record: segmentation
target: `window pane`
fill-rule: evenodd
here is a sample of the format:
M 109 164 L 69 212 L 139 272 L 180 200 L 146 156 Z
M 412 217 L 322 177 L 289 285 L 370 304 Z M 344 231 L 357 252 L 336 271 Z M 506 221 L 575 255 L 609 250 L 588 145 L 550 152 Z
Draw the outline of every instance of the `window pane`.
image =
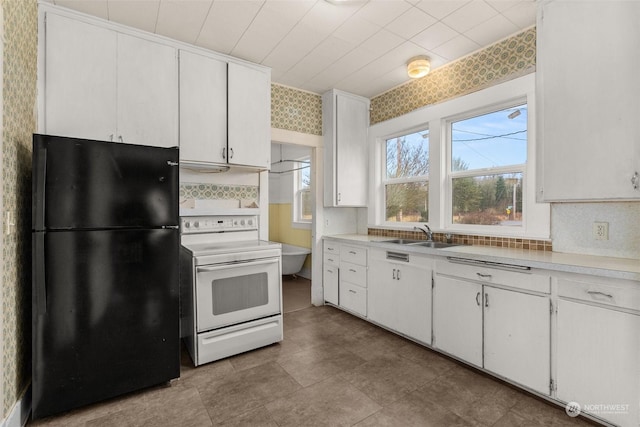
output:
M 429 134 L 428 130 L 423 130 L 418 132 L 386 140 L 386 178 L 397 178 L 423 176 L 428 175 L 429 165 Z
M 428 182 L 421 181 L 417 182 L 394 184 L 389 184 L 385 185 L 385 190 L 386 198 L 385 202 L 386 210 L 385 215 L 386 221 L 397 222 L 428 222 Z
M 486 175 L 453 179 L 453 211 L 452 223 L 457 224 L 471 224 L 509 226 L 522 226 L 522 173 L 515 173 L 511 174 Z
M 452 172 L 522 164 L 526 163 L 527 145 L 527 104 L 518 106 L 451 123 Z
M 310 183 L 311 179 L 310 174 L 310 168 L 311 170 L 309 163 L 304 163 L 300 162 L 302 163 L 298 163 L 298 168 L 303 168 L 299 170 L 299 189 L 305 189 L 310 188 Z
M 312 221 L 312 205 L 311 194 L 310 190 L 305 190 L 300 192 L 300 219 L 306 221 Z

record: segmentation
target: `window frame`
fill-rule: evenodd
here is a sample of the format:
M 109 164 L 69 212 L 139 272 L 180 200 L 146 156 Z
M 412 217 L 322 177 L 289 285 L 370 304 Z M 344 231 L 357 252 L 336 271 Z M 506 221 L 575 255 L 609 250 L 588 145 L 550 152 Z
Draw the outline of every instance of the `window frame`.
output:
M 307 193 L 311 194 L 311 185 L 306 188 L 301 188 L 302 175 L 302 170 L 308 168 L 310 172 L 310 178 L 311 176 L 311 156 L 304 156 L 306 157 L 297 158 L 293 165 L 294 169 L 292 173 L 293 177 L 292 223 L 295 228 L 311 229 L 313 218 L 307 220 L 307 219 L 302 218 L 302 193 L 308 192 Z
M 386 221 L 386 186 L 390 184 L 398 184 L 426 182 L 429 187 L 429 174 L 411 177 L 387 178 L 387 170 L 386 145 L 388 140 L 420 132 L 429 131 L 429 136 L 427 144 L 427 150 L 430 163 L 431 159 L 430 145 L 431 133 L 428 124 L 421 126 L 416 126 L 408 130 L 384 137 L 381 141 L 380 149 L 382 150 L 381 161 L 381 168 L 383 172 L 381 181 L 382 189 L 382 202 L 380 214 L 384 220 L 382 225 L 392 228 L 395 225 L 411 226 L 412 227 L 423 223 L 422 221 L 418 222 L 404 222 Z
M 428 128 L 430 133 L 429 144 L 429 224 L 434 232 L 473 235 L 526 238 L 531 239 L 548 239 L 550 235 L 550 221 L 551 211 L 549 203 L 537 203 L 535 183 L 537 171 L 535 73 L 529 74 L 465 95 L 420 108 L 398 117 L 374 124 L 369 129 L 370 156 L 369 185 L 370 206 L 367 212 L 368 227 L 374 228 L 412 231 L 415 224 L 384 221 L 384 207 L 385 197 L 382 179 L 385 172 L 383 150 L 386 139 Z M 447 176 L 449 157 L 446 141 L 446 121 L 456 117 L 464 117 L 479 111 L 488 111 L 501 106 L 518 103 L 525 99 L 528 107 L 528 126 L 527 161 L 523 178 L 523 193 L 525 197 L 522 201 L 526 214 L 522 226 L 513 227 L 501 226 L 479 226 L 452 224 L 449 218 L 447 194 L 451 194 L 452 185 Z
M 509 228 L 520 229 L 524 227 L 528 215 L 527 208 L 528 189 L 527 184 L 527 165 L 529 161 L 529 145 L 531 141 L 529 129 L 531 122 L 528 117 L 527 124 L 527 162 L 518 164 L 459 171 L 452 171 L 453 153 L 451 125 L 455 122 L 484 115 L 525 104 L 527 108 L 527 116 L 529 117 L 530 109 L 526 95 L 503 102 L 493 104 L 456 114 L 442 119 L 445 150 L 446 158 L 445 162 L 446 188 L 444 192 L 445 211 L 444 223 L 445 229 L 456 230 L 462 233 L 471 234 L 475 233 L 482 234 L 496 234 L 490 230 L 499 230 L 505 227 Z M 503 226 L 453 223 L 453 182 L 455 178 L 477 177 L 491 175 L 515 174 L 522 173 L 522 224 L 518 226 Z M 507 234 L 512 232 L 507 230 Z

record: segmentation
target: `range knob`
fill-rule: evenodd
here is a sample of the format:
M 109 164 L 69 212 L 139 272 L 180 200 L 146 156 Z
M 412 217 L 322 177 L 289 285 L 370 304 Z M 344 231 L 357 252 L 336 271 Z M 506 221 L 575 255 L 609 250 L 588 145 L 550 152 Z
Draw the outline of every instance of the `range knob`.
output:
M 189 229 L 191 225 L 190 222 L 186 221 L 184 223 L 184 227 L 188 229 L 188 227 Z
M 240 222 L 242 227 L 243 226 L 245 225 L 245 221 L 243 218 Z
M 251 226 L 253 225 L 253 219 L 248 219 L 248 225 Z
M 193 225 L 194 225 L 195 228 L 199 228 L 199 224 L 200 225 L 198 221 L 195 221 Z

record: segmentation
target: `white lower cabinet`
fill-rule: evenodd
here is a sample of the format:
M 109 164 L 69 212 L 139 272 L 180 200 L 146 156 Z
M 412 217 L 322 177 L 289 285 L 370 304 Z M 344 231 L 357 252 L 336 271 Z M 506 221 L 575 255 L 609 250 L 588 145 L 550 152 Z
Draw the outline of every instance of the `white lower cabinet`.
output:
M 473 266 L 442 261 L 437 263 L 436 269 L 438 273 L 435 277 L 433 293 L 433 319 L 434 347 L 476 366 L 487 370 L 545 395 L 550 395 L 551 365 L 551 327 L 550 277 L 546 275 L 489 268 L 483 265 Z M 462 277 L 448 276 L 455 273 Z M 513 288 L 505 288 L 511 284 Z
M 341 281 L 339 289 L 340 306 L 347 310 L 351 311 L 364 317 L 367 317 L 367 289 L 363 287 L 347 282 Z
M 339 247 L 336 243 L 324 242 L 323 267 L 323 288 L 324 300 L 327 302 L 335 305 L 339 305 L 339 264 L 340 258 Z
M 482 284 L 441 276 L 436 276 L 433 291 L 433 321 L 434 347 L 461 359 L 478 367 L 482 367 Z
M 557 324 L 557 398 L 562 402 L 577 402 L 583 411 L 621 426 L 637 427 L 640 423 L 640 288 L 636 282 L 625 285 L 603 286 L 599 283 L 592 282 L 560 281 Z
M 550 378 L 550 302 L 549 296 L 542 296 L 485 286 L 484 297 L 484 368 L 501 376 L 528 387 L 542 394 L 549 394 Z
M 370 253 L 368 292 L 368 319 L 424 343 L 431 344 L 431 305 L 432 259 L 428 257 L 411 254 L 372 249 Z

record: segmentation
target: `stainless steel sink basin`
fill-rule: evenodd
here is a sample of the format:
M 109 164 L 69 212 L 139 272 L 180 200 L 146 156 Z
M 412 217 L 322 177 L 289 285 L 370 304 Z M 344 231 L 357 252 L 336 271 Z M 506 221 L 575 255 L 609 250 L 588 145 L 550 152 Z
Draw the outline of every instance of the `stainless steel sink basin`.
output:
M 419 246 L 433 248 L 439 249 L 440 248 L 446 248 L 455 246 L 459 246 L 457 244 L 440 242 L 430 241 L 420 241 L 422 242 L 411 243 L 408 245 L 415 246 Z
M 422 242 L 426 242 L 424 240 L 408 239 L 393 239 L 391 240 L 384 240 L 383 243 L 391 243 L 405 245 L 409 244 L 413 244 Z
M 441 242 L 430 241 L 410 239 L 394 239 L 390 240 L 386 240 L 382 242 L 387 243 L 391 243 L 403 245 L 418 246 L 433 248 L 439 249 L 440 248 L 446 248 L 454 246 L 459 246 L 456 244 L 452 244 Z

